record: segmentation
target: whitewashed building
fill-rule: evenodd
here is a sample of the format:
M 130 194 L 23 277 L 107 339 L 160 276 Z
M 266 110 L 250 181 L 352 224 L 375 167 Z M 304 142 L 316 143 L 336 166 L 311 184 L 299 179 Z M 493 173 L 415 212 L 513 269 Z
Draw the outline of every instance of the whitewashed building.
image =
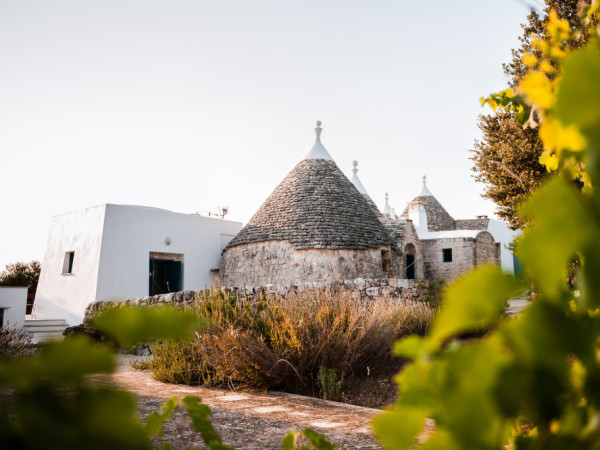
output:
M 90 303 L 103 300 L 121 300 L 184 290 L 200 289 L 211 284 L 218 271 L 223 248 L 242 228 L 242 223 L 192 214 L 183 214 L 150 207 L 105 204 L 53 217 L 35 300 L 32 318 L 63 319 L 70 325 L 81 324 L 86 306 Z
M 22 328 L 25 324 L 25 319 L 28 287 L 14 287 L 0 286 L 0 326 L 8 325 L 17 328 Z

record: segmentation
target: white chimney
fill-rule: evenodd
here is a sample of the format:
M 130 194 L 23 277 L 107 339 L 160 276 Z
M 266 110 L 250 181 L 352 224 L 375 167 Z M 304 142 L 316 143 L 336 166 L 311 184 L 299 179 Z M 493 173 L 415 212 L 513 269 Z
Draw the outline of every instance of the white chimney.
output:
M 409 209 L 408 214 L 409 218 L 413 223 L 419 237 L 428 232 L 427 218 L 426 213 L 425 207 L 423 203 L 419 201 L 409 202 Z

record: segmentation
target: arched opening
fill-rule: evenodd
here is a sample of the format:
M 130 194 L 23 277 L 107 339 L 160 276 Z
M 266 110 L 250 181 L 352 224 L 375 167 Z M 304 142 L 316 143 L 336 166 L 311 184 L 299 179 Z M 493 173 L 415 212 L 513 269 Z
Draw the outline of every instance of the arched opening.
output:
M 416 269 L 416 247 L 412 244 L 407 244 L 404 250 L 405 260 L 405 273 L 407 279 L 415 279 Z
M 388 274 L 391 270 L 391 255 L 389 250 L 381 250 L 382 265 L 382 269 L 384 273 Z

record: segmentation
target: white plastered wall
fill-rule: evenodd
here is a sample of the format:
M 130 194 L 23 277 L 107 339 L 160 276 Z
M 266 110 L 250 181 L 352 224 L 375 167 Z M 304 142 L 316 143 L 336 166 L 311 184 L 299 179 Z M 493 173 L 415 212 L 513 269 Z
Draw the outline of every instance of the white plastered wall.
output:
M 86 305 L 95 299 L 103 229 L 106 209 L 106 205 L 101 205 L 53 217 L 36 294 L 32 316 L 36 318 L 59 319 L 64 319 L 70 324 L 77 324 L 81 322 L 80 318 Z M 63 274 L 63 269 L 66 252 L 74 252 L 72 274 Z
M 513 253 L 507 247 L 517 236 L 521 234 L 520 230 L 512 231 L 505 223 L 498 220 L 489 219 L 487 231 L 493 236 L 495 241 L 501 243 L 501 266 L 503 270 L 509 273 L 514 273 L 514 266 Z
M 12 327 L 20 329 L 24 326 L 25 318 L 28 287 L 2 287 L 0 287 L 0 309 L 4 309 L 3 323 Z
M 195 215 L 174 213 L 170 211 L 147 207 L 115 205 L 109 204 L 107 208 L 96 296 L 96 300 L 121 300 L 148 295 L 149 286 L 149 257 L 151 252 L 182 254 L 183 289 L 188 290 L 200 289 L 212 284 L 215 273 L 210 270 L 219 268 L 222 248 L 241 230 L 242 223 Z M 167 237 L 171 240 L 169 246 L 164 242 Z
M 242 223 L 188 214 L 182 214 L 160 209 L 137 206 L 107 204 L 55 217 L 53 220 L 35 301 L 34 316 L 42 318 L 63 318 L 71 325 L 81 323 L 86 306 L 93 301 L 108 300 L 121 300 L 148 295 L 149 275 L 149 260 L 151 252 L 182 254 L 182 265 L 183 289 L 190 290 L 203 288 L 213 282 L 214 273 L 210 269 L 219 269 L 222 247 L 241 230 Z M 65 252 L 75 251 L 72 274 L 62 275 Z M 165 238 L 170 238 L 170 245 L 166 245 Z

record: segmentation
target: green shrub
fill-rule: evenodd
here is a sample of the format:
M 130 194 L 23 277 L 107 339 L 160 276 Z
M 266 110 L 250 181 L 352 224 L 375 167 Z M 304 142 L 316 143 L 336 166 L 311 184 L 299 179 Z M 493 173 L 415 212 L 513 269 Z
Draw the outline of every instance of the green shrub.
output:
M 338 373 L 333 369 L 329 369 L 322 366 L 319 369 L 318 378 L 319 386 L 321 390 L 322 397 L 327 400 L 339 400 L 344 376 L 343 372 L 338 380 Z

